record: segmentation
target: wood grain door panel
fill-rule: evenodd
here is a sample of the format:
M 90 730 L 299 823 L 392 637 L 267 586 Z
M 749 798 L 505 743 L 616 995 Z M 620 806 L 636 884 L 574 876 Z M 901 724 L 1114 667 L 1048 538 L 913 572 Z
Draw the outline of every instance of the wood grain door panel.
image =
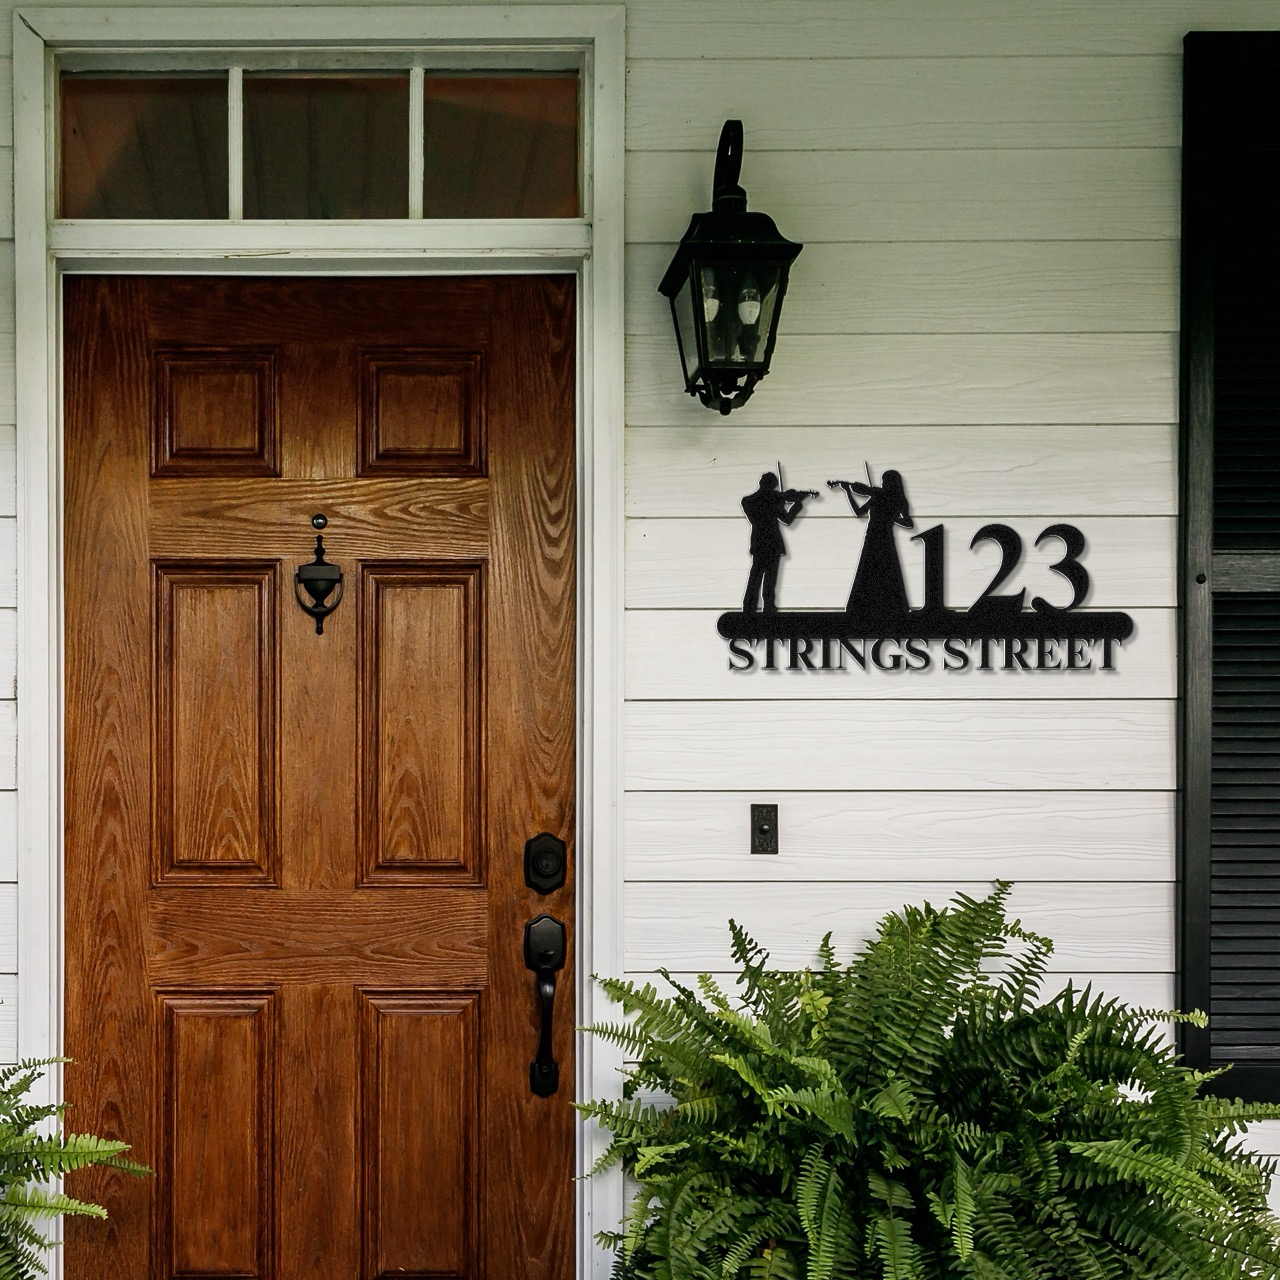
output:
M 211 993 L 161 993 L 158 998 L 158 1074 L 163 1093 L 158 1135 L 159 1152 L 155 1252 L 161 1275 L 186 1278 L 213 1276 L 257 1279 L 269 1274 L 272 1255 L 272 1187 L 275 1115 L 275 1053 L 278 1041 L 273 992 L 219 992 Z
M 438 563 L 362 565 L 358 707 L 360 723 L 360 862 L 362 883 L 413 883 L 429 877 L 439 883 L 476 884 L 483 882 L 485 857 L 484 804 L 484 564 Z
M 479 1232 L 481 1083 L 474 1069 L 479 1050 L 481 993 L 380 992 L 367 990 L 360 992 L 361 1110 L 360 1160 L 365 1221 L 362 1280 L 385 1276 L 460 1277 L 482 1274 L 482 1240 Z
M 557 277 L 412 280 L 311 280 L 72 277 L 66 282 L 66 756 L 67 1088 L 75 1127 L 126 1137 L 157 1175 L 142 1183 L 88 1170 L 71 1186 L 108 1204 L 108 1223 L 67 1223 L 68 1280 L 378 1280 L 390 1276 L 567 1280 L 573 1268 L 572 968 L 561 976 L 556 1033 L 562 1093 L 539 1100 L 528 1089 L 539 1011 L 522 952 L 524 922 L 545 910 L 573 926 L 575 630 L 573 280 Z M 325 514 L 325 558 L 343 567 L 345 596 L 320 635 L 294 600 L 293 572 L 314 553 L 313 514 Z M 523 885 L 523 840 L 545 829 L 570 842 L 567 886 L 545 899 Z
M 202 563 L 195 559 L 182 562 L 153 561 L 154 656 L 152 773 L 154 793 L 155 880 L 182 879 L 215 883 L 224 876 L 278 884 L 279 654 L 278 641 L 279 565 L 273 561 L 246 564 L 222 561 Z

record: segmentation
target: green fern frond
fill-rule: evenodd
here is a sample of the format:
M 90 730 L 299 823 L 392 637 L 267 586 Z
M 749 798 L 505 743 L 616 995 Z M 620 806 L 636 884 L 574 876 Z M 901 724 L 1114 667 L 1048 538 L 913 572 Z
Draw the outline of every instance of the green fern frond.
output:
M 49 1192 L 35 1186 L 9 1186 L 0 1200 L 0 1225 L 17 1219 L 42 1218 L 52 1218 L 65 1214 L 88 1216 L 104 1219 L 108 1216 L 105 1209 L 94 1203 L 82 1201 L 58 1192 Z
M 910 905 L 885 917 L 850 963 L 839 962 L 830 935 L 821 940 L 813 967 L 798 972 L 771 967 L 766 950 L 734 923 L 729 938 L 739 973 L 735 997 L 704 977 L 695 990 L 664 974 L 670 992 L 619 980 L 604 985 L 623 1010 L 623 1021 L 596 1029 L 629 1057 L 621 1098 L 578 1106 L 611 1136 L 600 1167 L 618 1163 L 640 1186 L 621 1228 L 611 1236 L 621 1280 L 1065 1280 L 1280 1280 L 1280 1227 L 1265 1202 L 1274 1163 L 1248 1154 L 1240 1139 L 1250 1122 L 1280 1118 L 1280 1107 L 1225 1102 L 1204 1093 L 1219 1074 L 1186 1069 L 1164 1039 L 1165 1011 L 1140 1010 L 1073 984 L 1041 997 L 1052 944 L 1006 915 L 1010 886 L 999 883 L 986 898 L 959 896 L 946 906 Z
M 46 1132 L 47 1124 L 61 1120 L 65 1108 L 59 1104 L 31 1104 L 25 1096 L 48 1067 L 65 1059 L 37 1059 L 0 1067 L 0 1280 L 31 1280 L 47 1273 L 44 1254 L 49 1242 L 38 1228 L 60 1216 L 70 1214 L 104 1219 L 106 1212 L 101 1206 L 50 1189 L 43 1185 L 67 1173 L 90 1166 L 105 1166 L 139 1176 L 150 1171 L 125 1157 L 129 1144 L 86 1134 Z

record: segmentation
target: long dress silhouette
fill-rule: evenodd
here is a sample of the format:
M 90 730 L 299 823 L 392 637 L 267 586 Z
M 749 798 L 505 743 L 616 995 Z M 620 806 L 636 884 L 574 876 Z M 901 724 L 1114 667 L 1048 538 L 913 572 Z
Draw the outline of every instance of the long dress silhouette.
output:
M 869 522 L 846 611 L 862 621 L 885 622 L 905 619 L 909 608 L 894 532 L 896 526 L 913 528 L 900 472 L 889 470 L 884 472 L 880 486 L 867 485 L 860 482 L 841 482 L 856 517 L 867 517 Z M 867 501 L 859 506 L 854 493 L 866 495 Z

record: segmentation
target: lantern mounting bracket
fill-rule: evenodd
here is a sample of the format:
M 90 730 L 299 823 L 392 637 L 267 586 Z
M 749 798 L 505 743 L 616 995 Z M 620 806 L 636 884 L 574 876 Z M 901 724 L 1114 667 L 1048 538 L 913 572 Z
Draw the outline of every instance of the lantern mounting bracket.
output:
M 739 184 L 744 142 L 743 126 L 741 120 L 725 120 L 719 140 L 713 180 L 713 211 L 746 212 L 746 192 Z

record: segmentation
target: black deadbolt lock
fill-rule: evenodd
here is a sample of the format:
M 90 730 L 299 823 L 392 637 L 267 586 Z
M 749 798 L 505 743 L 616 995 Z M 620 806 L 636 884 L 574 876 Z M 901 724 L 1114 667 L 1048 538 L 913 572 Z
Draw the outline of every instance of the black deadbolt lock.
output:
M 563 887 L 566 877 L 566 845 L 562 840 L 548 833 L 542 833 L 525 842 L 524 873 L 527 886 L 542 894 L 548 894 Z

